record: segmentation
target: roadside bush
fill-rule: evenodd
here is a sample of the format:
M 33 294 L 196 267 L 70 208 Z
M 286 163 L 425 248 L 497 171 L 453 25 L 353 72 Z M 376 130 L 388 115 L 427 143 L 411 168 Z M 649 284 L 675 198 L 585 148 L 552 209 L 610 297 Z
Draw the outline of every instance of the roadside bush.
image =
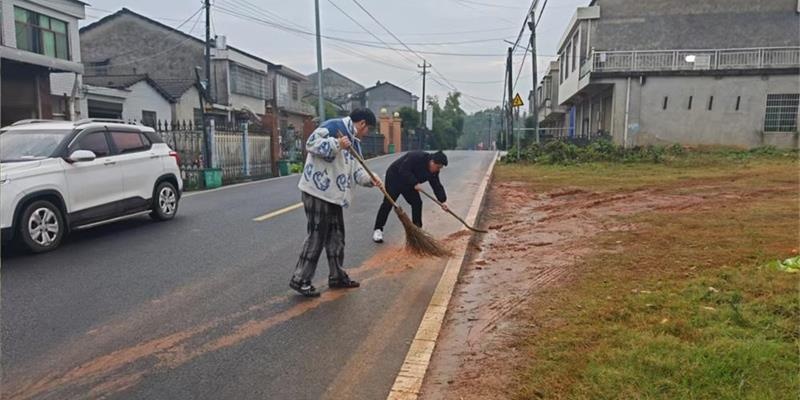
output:
M 686 158 L 693 154 L 706 154 L 730 159 L 745 160 L 757 157 L 783 157 L 792 156 L 797 157 L 798 150 L 784 150 L 773 147 L 761 147 L 748 150 L 725 148 L 707 148 L 690 149 L 678 144 L 667 146 L 637 146 L 629 148 L 624 148 L 613 143 L 610 139 L 603 138 L 588 143 L 576 144 L 561 140 L 550 141 L 544 144 L 532 144 L 523 148 L 518 153 L 516 148 L 512 148 L 504 159 L 505 163 L 530 163 L 554 165 L 564 165 L 599 162 L 634 163 L 662 163 Z

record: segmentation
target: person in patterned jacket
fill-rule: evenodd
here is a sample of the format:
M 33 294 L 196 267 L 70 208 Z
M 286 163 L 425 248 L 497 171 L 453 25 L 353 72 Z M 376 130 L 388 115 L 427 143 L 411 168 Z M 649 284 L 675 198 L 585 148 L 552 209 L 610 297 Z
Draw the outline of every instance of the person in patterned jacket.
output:
M 318 297 L 320 292 L 311 284 L 323 247 L 326 251 L 330 271 L 328 284 L 331 289 L 359 287 L 359 283 L 348 276 L 342 268 L 344 259 L 345 234 L 343 216 L 343 208 L 347 208 L 352 200 L 353 184 L 367 187 L 380 186 L 383 182 L 376 176 L 372 178 L 349 152 L 356 152 L 362 156 L 359 137 L 364 136 L 376 123 L 376 117 L 370 109 L 355 109 L 348 117 L 329 120 L 324 122 L 311 134 L 306 143 L 307 156 L 302 176 L 298 185 L 308 222 L 307 227 L 308 236 L 304 244 L 290 284 L 291 288 L 306 297 Z

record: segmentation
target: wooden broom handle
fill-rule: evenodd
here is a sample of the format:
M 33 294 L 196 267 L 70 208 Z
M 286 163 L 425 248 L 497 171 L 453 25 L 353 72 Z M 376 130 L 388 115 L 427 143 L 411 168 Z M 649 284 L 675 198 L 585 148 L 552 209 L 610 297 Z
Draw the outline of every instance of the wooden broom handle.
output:
M 458 215 L 448 208 L 446 211 L 461 222 L 464 226 L 473 231 L 481 233 L 488 233 L 487 231 L 475 228 L 471 226 Z M 420 192 L 440 206 L 444 205 L 434 197 L 425 191 L 420 189 Z
M 359 163 L 365 170 L 373 181 L 376 180 L 375 176 L 366 164 L 362 157 L 355 151 L 348 151 Z M 379 188 L 383 193 L 385 197 L 393 206 L 393 207 L 398 209 L 400 208 L 397 204 L 391 197 L 382 184 Z M 337 130 L 337 139 L 343 136 L 341 132 Z

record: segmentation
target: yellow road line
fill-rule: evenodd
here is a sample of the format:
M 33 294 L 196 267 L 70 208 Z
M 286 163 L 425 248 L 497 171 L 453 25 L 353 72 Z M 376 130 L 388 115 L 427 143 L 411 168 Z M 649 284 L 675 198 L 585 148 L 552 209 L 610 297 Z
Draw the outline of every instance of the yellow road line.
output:
M 284 208 L 261 216 L 253 219 L 254 222 L 262 222 L 274 217 L 290 212 L 299 208 L 303 207 L 303 203 L 298 203 Z

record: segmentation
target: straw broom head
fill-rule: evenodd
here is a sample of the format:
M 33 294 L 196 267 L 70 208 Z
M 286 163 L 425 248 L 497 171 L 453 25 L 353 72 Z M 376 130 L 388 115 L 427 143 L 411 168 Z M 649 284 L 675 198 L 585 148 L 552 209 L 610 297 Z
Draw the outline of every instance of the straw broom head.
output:
M 450 251 L 442 245 L 426 232 L 416 226 L 404 211 L 398 207 L 395 207 L 395 211 L 404 228 L 406 237 L 406 246 L 412 253 L 423 256 L 443 257 L 453 255 Z

